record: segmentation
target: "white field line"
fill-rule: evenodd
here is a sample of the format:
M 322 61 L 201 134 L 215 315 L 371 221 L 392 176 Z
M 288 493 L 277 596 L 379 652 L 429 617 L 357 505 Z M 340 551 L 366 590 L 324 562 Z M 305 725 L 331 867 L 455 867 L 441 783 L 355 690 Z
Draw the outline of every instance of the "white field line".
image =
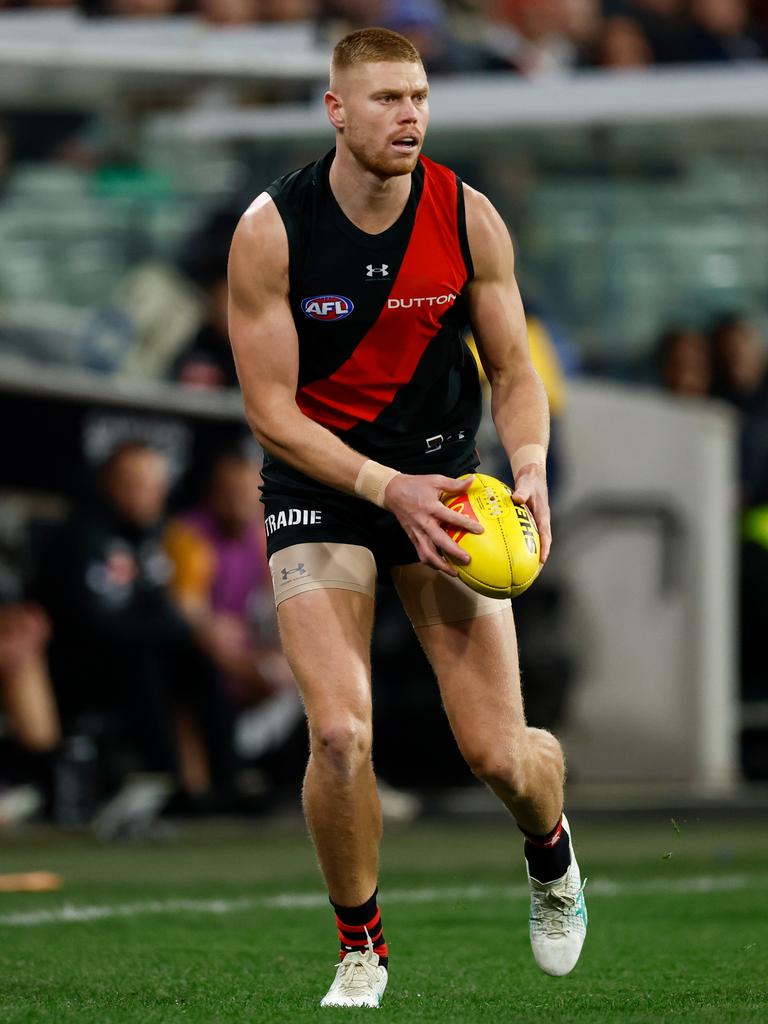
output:
M 278 909 L 282 910 L 323 908 L 328 906 L 327 896 L 322 893 L 285 893 L 270 897 L 208 900 L 175 899 L 106 905 L 79 905 L 67 904 L 47 910 L 0 914 L 0 927 L 30 927 L 53 923 L 75 923 L 152 915 L 167 915 L 181 913 L 221 915 L 263 909 Z M 704 875 L 677 879 L 658 879 L 634 883 L 598 879 L 588 885 L 587 894 L 593 896 L 705 894 L 743 890 L 756 881 L 744 875 L 710 876 Z M 528 885 L 502 886 L 471 885 L 464 887 L 455 887 L 391 890 L 382 892 L 382 905 L 471 902 L 528 898 Z

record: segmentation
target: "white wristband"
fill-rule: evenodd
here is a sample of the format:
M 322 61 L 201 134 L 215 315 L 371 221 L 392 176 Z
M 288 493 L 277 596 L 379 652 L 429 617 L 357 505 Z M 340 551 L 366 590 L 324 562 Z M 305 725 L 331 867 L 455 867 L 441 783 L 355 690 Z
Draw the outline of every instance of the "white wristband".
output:
M 512 455 L 510 462 L 513 475 L 516 477 L 520 469 L 524 466 L 531 464 L 536 464 L 542 467 L 546 465 L 546 450 L 541 444 L 529 444 L 521 447 Z
M 387 486 L 394 476 L 399 475 L 399 471 L 382 465 L 372 460 L 367 460 L 361 467 L 354 485 L 355 494 L 383 508 L 384 504 L 384 494 Z

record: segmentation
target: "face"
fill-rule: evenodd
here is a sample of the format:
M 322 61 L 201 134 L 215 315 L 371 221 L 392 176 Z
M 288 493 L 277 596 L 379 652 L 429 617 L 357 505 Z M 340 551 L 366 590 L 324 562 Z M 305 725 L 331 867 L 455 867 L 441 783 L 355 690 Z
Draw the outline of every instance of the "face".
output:
M 604 67 L 621 68 L 645 67 L 652 63 L 653 55 L 647 39 L 641 27 L 631 19 L 623 17 L 613 17 L 606 22 L 600 42 L 600 62 Z
M 167 459 L 157 451 L 128 451 L 118 457 L 109 469 L 104 480 L 104 488 L 110 503 L 123 519 L 142 527 L 153 526 L 162 516 L 168 494 L 169 480 Z
M 747 6 L 744 0 L 693 0 L 691 7 L 691 12 L 694 18 L 713 33 L 726 35 L 737 34 L 744 30 L 747 20 Z
M 662 373 L 664 384 L 670 390 L 681 395 L 706 396 L 710 390 L 712 375 L 711 359 L 706 341 L 701 335 L 693 331 L 682 331 L 675 339 L 667 353 Z
M 759 332 L 755 326 L 746 322 L 737 322 L 721 333 L 718 343 L 719 356 L 729 385 L 734 390 L 747 394 L 759 389 L 765 370 L 766 355 Z
M 230 536 L 237 536 L 245 529 L 258 520 L 260 508 L 260 474 L 256 465 L 248 461 L 231 458 L 225 458 L 218 464 L 213 476 L 208 497 L 208 504 L 222 532 Z
M 428 86 L 425 71 L 420 63 L 381 62 L 362 64 L 342 69 L 334 75 L 333 90 L 326 93 L 326 103 L 329 119 L 337 130 L 337 146 L 344 146 L 364 169 L 381 178 L 387 178 L 411 173 L 416 166 L 422 147 L 428 121 Z

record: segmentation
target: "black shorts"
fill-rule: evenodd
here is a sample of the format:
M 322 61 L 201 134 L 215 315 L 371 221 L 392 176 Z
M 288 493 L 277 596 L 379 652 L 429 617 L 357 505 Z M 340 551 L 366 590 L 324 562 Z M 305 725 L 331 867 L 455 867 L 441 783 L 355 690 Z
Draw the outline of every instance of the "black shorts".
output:
M 420 561 L 416 550 L 395 515 L 365 500 L 316 483 L 304 488 L 291 483 L 281 488 L 271 483 L 262 488 L 268 557 L 285 548 L 298 544 L 325 542 L 359 545 L 372 551 L 380 578 L 387 579 L 392 566 L 411 564 Z M 457 470 L 452 467 L 424 468 L 423 473 L 443 473 L 450 476 L 458 476 L 476 469 L 478 461 L 475 457 L 470 464 Z
M 378 574 L 386 578 L 392 566 L 418 562 L 419 558 L 409 538 L 394 515 L 365 500 L 339 492 L 334 493 L 298 495 L 265 494 L 261 499 L 264 505 L 268 558 L 281 549 L 298 544 L 325 542 L 357 545 L 370 549 L 376 562 Z

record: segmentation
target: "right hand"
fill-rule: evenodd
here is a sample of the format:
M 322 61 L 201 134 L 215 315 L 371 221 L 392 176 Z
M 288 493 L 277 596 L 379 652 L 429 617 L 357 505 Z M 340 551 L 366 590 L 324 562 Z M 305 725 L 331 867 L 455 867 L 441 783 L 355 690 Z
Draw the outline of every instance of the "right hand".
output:
M 483 532 L 482 524 L 448 508 L 440 501 L 441 493 L 458 494 L 466 492 L 474 481 L 472 476 L 460 480 L 436 474 L 424 475 L 413 475 L 400 473 L 389 482 L 384 493 L 384 506 L 395 515 L 416 549 L 421 562 L 456 578 L 457 572 L 444 556 L 449 555 L 452 560 L 464 564 L 470 563 L 470 556 L 445 533 L 445 525 L 478 534 Z

